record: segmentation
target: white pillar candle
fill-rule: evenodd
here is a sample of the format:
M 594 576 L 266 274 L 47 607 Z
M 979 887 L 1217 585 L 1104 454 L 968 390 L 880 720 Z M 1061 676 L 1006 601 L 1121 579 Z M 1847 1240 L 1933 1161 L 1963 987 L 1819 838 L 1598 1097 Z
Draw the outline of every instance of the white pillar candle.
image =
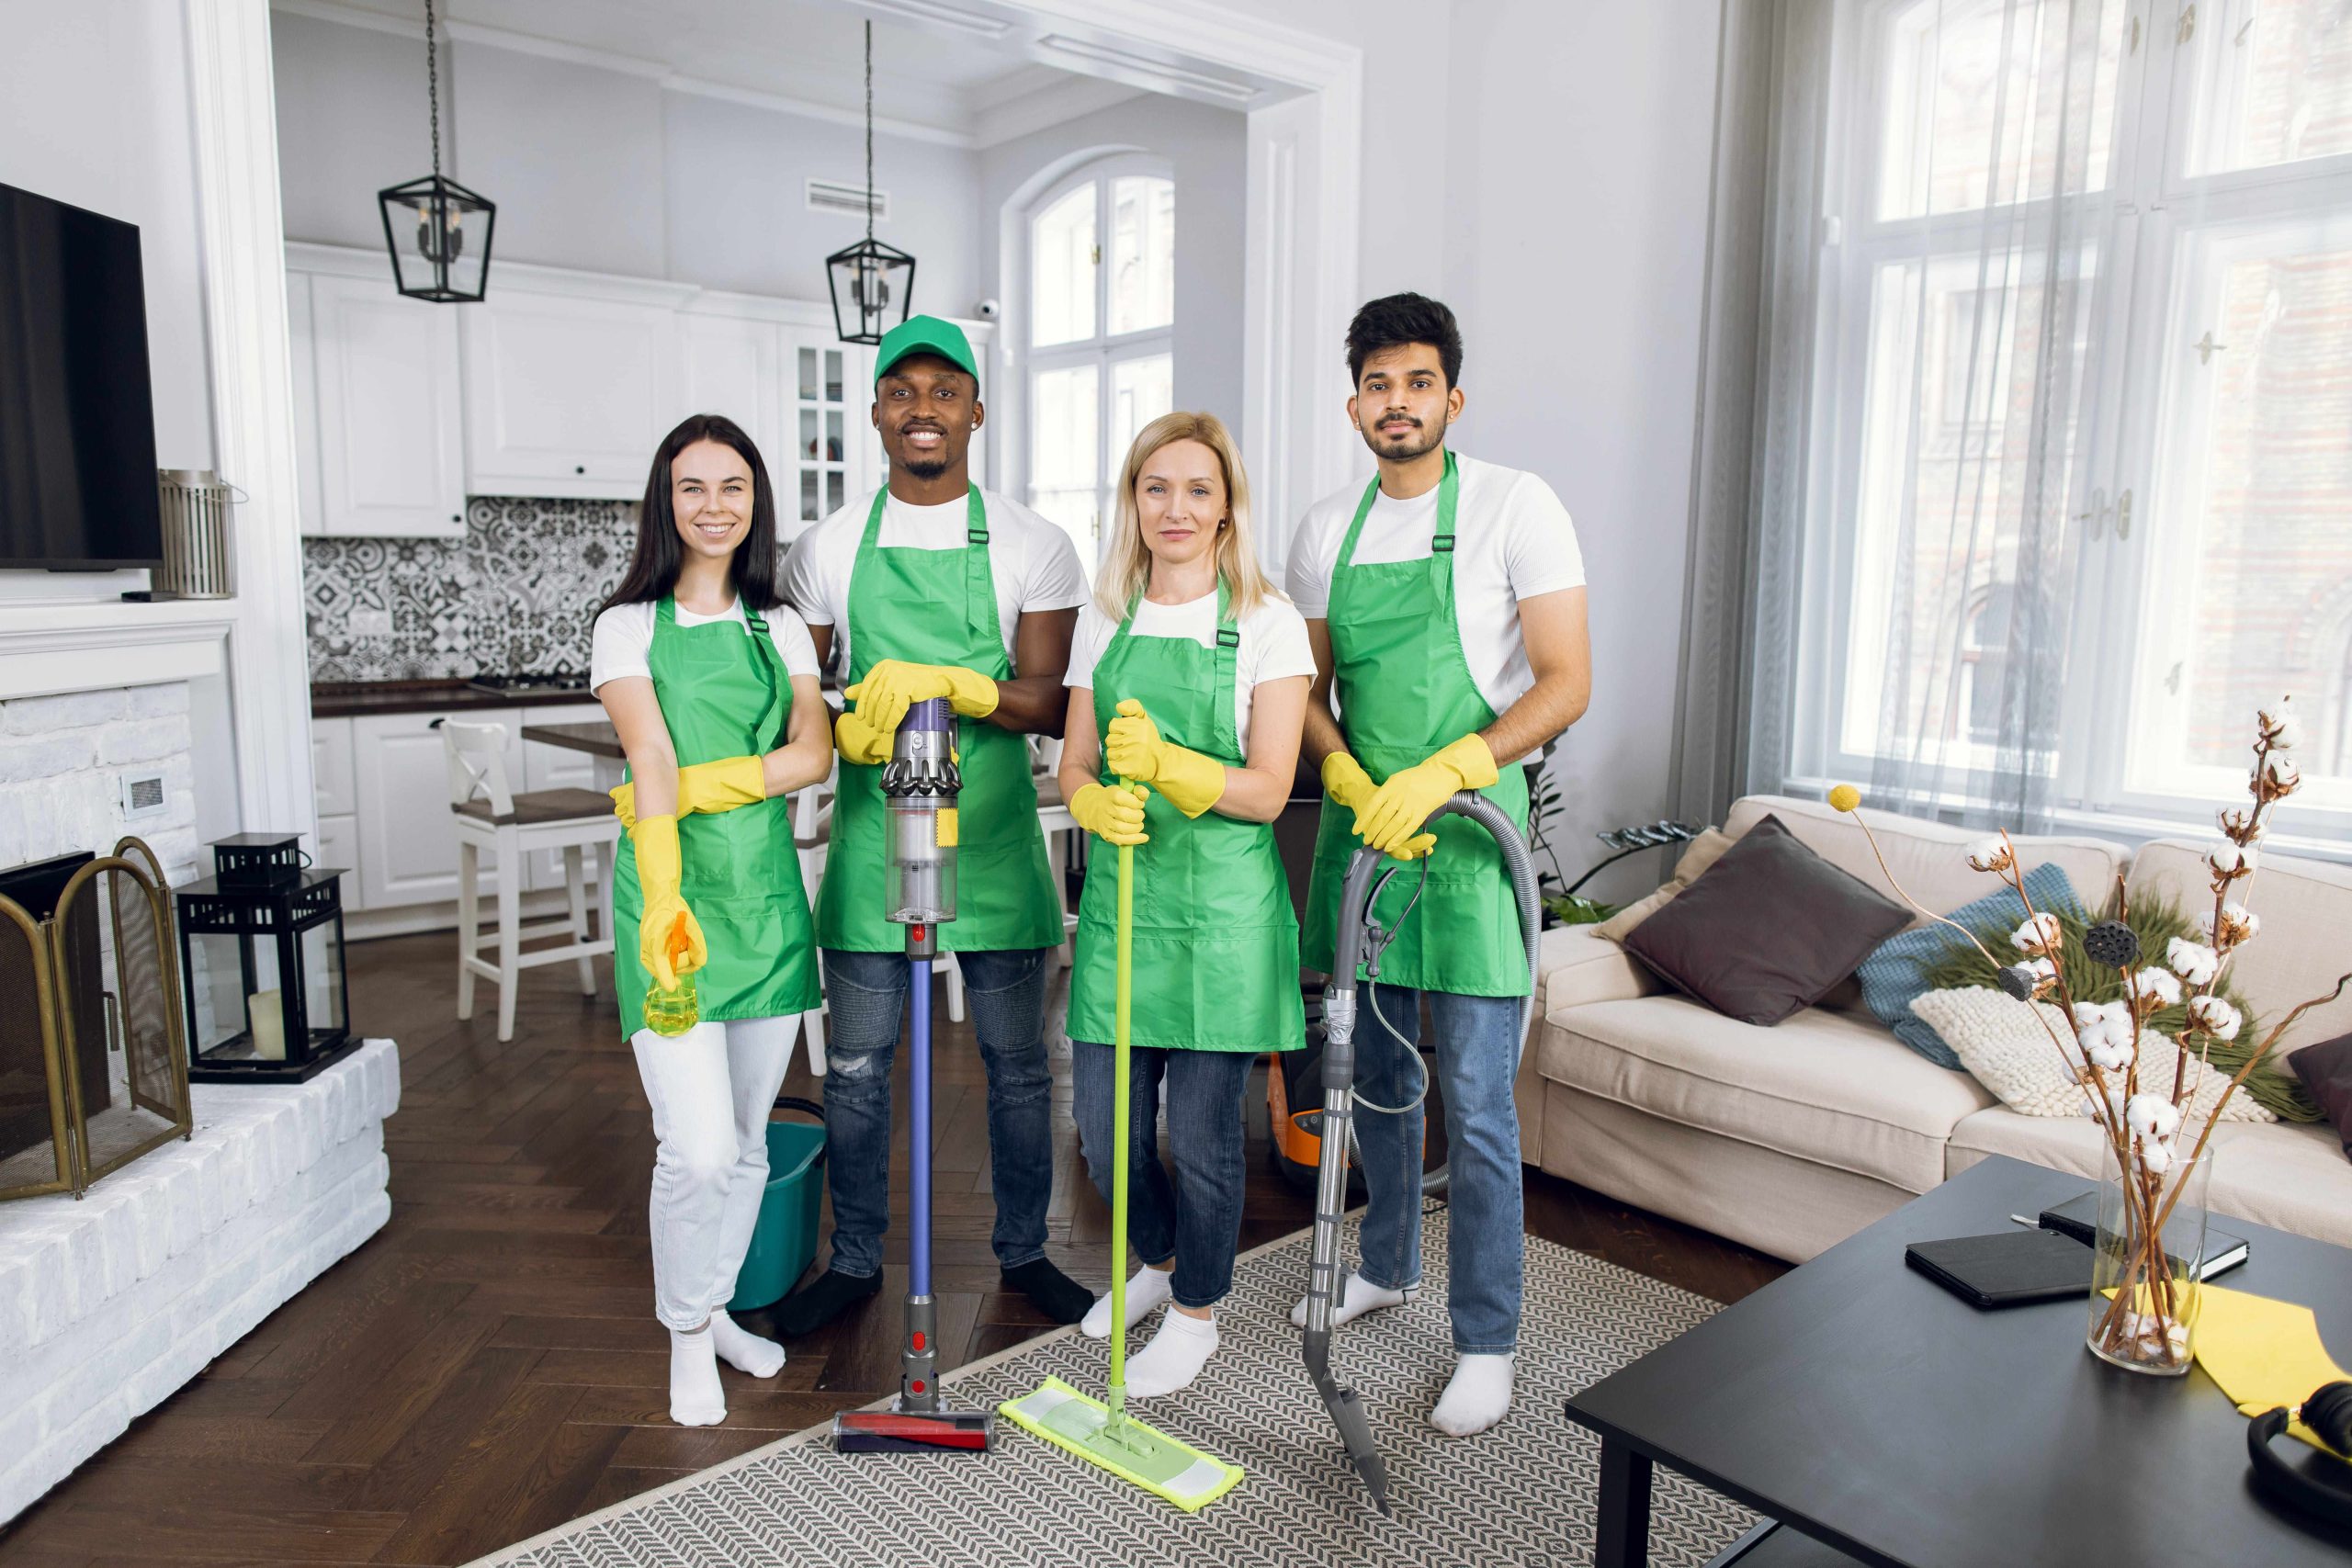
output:
M 251 994 L 248 1004 L 248 1022 L 254 1055 L 262 1060 L 281 1061 L 286 1060 L 285 1025 L 281 994 L 278 989 L 271 988 Z

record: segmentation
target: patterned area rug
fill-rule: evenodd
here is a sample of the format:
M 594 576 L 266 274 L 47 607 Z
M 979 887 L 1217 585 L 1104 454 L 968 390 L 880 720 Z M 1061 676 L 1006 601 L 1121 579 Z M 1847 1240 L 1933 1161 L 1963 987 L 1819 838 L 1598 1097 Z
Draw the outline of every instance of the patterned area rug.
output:
M 1374 1511 L 1305 1372 L 1287 1312 L 1305 1286 L 1310 1234 L 1303 1230 L 1245 1257 L 1219 1318 L 1222 1345 L 1209 1371 L 1186 1393 L 1133 1407 L 1160 1430 L 1245 1468 L 1238 1489 L 1191 1516 L 1001 1421 L 997 1450 L 984 1457 L 834 1454 L 825 1428 L 815 1428 L 482 1560 L 520 1568 L 738 1568 L 743 1564 L 1177 1564 L 1216 1568 L 1264 1564 L 1577 1563 L 1590 1561 L 1598 1440 L 1565 1420 L 1562 1400 L 1711 1315 L 1716 1303 L 1531 1236 L 1527 1243 L 1526 1298 L 1513 1411 L 1497 1429 L 1475 1439 L 1446 1439 L 1425 1423 L 1452 1361 L 1444 1301 L 1446 1213 L 1439 1208 L 1425 1222 L 1425 1290 L 1413 1305 L 1363 1317 L 1334 1336 L 1334 1370 L 1363 1393 L 1390 1472 L 1393 1520 Z M 957 1405 L 988 1407 L 1032 1390 L 1049 1372 L 1098 1394 L 1107 1377 L 1107 1347 L 1068 1329 L 948 1375 Z M 1755 1521 L 1747 1512 L 1660 1467 L 1653 1497 L 1652 1562 L 1700 1568 Z

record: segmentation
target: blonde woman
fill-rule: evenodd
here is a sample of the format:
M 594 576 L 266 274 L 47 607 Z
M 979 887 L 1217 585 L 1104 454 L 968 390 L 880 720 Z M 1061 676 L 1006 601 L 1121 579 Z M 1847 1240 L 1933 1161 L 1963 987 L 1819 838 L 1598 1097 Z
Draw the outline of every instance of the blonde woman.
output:
M 1245 1187 L 1242 1100 L 1254 1056 L 1302 1044 L 1297 926 L 1272 830 L 1292 785 L 1314 661 L 1303 617 L 1261 572 L 1251 535 L 1247 479 L 1230 434 L 1213 414 L 1170 412 L 1137 434 L 1121 471 L 1115 541 L 1078 624 L 1066 680 L 1070 698 L 1058 779 L 1074 818 L 1108 845 L 1134 844 L 1129 1237 L 1142 1264 L 1125 1295 L 1129 1327 L 1170 1301 L 1167 1323 L 1128 1367 L 1127 1394 L 1141 1400 L 1191 1384 L 1218 1344 L 1213 1306 L 1229 1290 Z M 1069 1012 L 1077 1119 L 1091 1177 L 1107 1200 L 1113 1185 L 1113 1019 L 1117 856 L 1093 854 L 1081 903 Z M 1162 1167 L 1153 1134 L 1164 1090 L 1174 1180 Z M 1111 1332 L 1107 1295 L 1082 1320 L 1091 1337 Z

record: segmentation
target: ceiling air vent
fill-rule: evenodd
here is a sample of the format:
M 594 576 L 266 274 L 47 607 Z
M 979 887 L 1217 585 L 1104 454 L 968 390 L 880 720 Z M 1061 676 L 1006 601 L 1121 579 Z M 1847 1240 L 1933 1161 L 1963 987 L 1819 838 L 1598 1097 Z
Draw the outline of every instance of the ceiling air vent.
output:
M 864 219 L 867 211 L 867 191 L 864 186 L 810 178 L 806 183 L 806 204 L 809 210 L 842 213 Z M 888 221 L 889 215 L 889 193 L 878 189 L 873 192 L 873 218 L 876 222 Z

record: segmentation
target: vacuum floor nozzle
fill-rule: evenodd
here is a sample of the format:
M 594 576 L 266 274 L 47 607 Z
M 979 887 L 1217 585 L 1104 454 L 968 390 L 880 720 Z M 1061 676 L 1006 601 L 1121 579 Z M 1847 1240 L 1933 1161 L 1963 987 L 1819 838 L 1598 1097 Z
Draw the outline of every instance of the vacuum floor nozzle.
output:
M 948 1451 L 985 1452 L 993 1445 L 994 1412 L 942 1410 L 937 1412 L 854 1411 L 837 1414 L 833 1423 L 833 1443 L 837 1452 L 927 1452 Z

